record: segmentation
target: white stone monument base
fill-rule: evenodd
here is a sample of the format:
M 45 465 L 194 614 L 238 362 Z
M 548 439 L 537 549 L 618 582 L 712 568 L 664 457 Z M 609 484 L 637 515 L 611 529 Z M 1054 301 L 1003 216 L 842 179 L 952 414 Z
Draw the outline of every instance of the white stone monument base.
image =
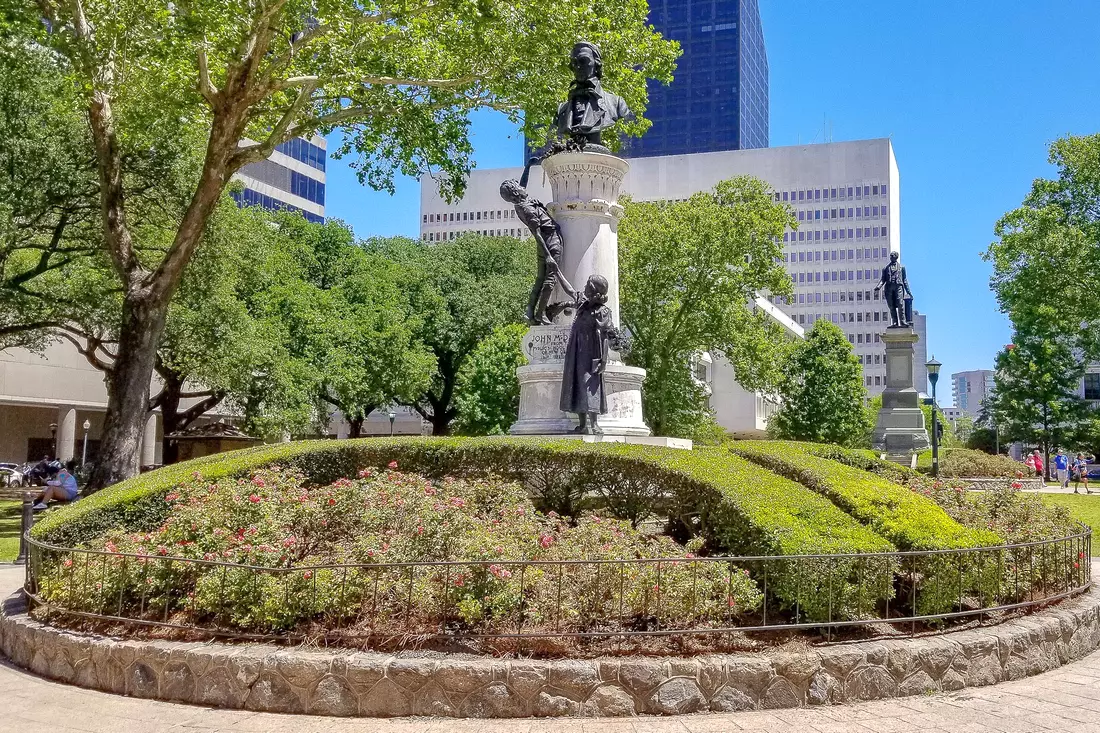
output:
M 520 391 L 519 418 L 510 430 L 511 435 L 556 436 L 572 434 L 578 423 L 577 415 L 562 412 L 559 408 L 563 366 L 563 362 L 548 362 L 525 365 L 517 369 Z M 610 363 L 603 374 L 608 412 L 598 417 L 598 425 L 608 440 L 612 436 L 649 436 L 651 432 L 643 421 L 641 388 L 646 373 L 644 369 L 624 365 L 620 363 Z
M 920 404 L 920 395 L 914 384 L 914 345 L 919 338 L 911 327 L 899 328 L 890 326 L 881 336 L 886 352 L 886 387 L 882 395 L 882 407 L 879 412 L 872 438 L 872 444 L 876 451 L 886 454 L 890 460 L 906 465 L 911 464 L 914 455 L 928 448 L 930 444 Z
M 619 443 L 650 446 L 675 449 L 693 450 L 693 440 L 684 438 L 630 435 L 609 435 L 548 434 L 544 435 L 502 436 L 495 437 L 514 437 L 535 438 L 559 440 L 578 440 L 588 443 Z

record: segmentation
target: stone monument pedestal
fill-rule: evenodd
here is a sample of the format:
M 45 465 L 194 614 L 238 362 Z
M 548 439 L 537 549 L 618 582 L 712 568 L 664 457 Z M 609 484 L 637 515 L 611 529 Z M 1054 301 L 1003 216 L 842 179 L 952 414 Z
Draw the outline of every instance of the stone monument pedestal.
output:
M 889 459 L 907 466 L 911 464 L 913 455 L 928 448 L 930 444 L 920 403 L 919 393 L 914 384 L 914 345 L 920 337 L 909 327 L 898 328 L 890 327 L 881 335 L 886 351 L 886 388 L 882 395 L 882 407 L 879 412 L 872 438 L 872 445 L 877 452 L 885 453 Z
M 517 369 L 520 391 L 519 420 L 509 429 L 512 435 L 537 435 L 541 436 L 571 434 L 578 424 L 577 416 L 559 410 L 564 357 L 569 335 L 569 325 L 532 326 L 523 340 L 522 349 L 529 363 Z M 643 423 L 641 389 L 646 373 L 644 369 L 624 365 L 612 351 L 603 377 L 608 413 L 599 416 L 598 424 L 607 436 L 650 436 L 650 429 Z
M 547 209 L 561 229 L 563 245 L 560 271 L 574 288 L 582 291 L 590 275 L 601 275 L 608 280 L 608 307 L 615 325 L 620 326 L 619 308 L 617 227 L 624 209 L 617 201 L 620 186 L 629 168 L 627 161 L 606 153 L 566 151 L 545 158 L 541 164 L 553 191 L 553 201 L 547 204 Z M 578 422 L 577 416 L 563 412 L 559 408 L 564 359 L 575 310 L 567 308 L 556 316 L 552 325 L 532 326 L 524 338 L 522 349 L 529 363 L 516 371 L 521 389 L 518 421 L 509 429 L 512 435 L 571 435 Z M 625 365 L 618 354 L 611 351 L 603 377 L 608 412 L 598 417 L 598 426 L 606 436 L 649 436 L 651 432 L 643 421 L 641 390 L 646 370 Z M 570 299 L 558 286 L 551 302 L 562 302 Z

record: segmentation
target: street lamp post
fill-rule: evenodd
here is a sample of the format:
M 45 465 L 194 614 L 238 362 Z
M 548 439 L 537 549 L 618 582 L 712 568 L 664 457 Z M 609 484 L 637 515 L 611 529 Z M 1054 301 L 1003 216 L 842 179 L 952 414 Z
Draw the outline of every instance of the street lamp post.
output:
M 87 459 L 87 449 L 89 432 L 91 425 L 90 420 L 86 419 L 83 424 L 83 428 L 85 432 L 83 443 L 82 458 L 81 464 L 82 466 L 86 465 Z
M 932 474 L 934 478 L 938 478 L 938 416 L 936 398 L 936 386 L 941 365 L 933 356 L 931 360 L 925 363 L 927 370 L 932 392 L 932 433 L 931 437 L 932 445 Z
M 394 433 L 394 423 L 396 416 L 395 412 L 391 411 L 388 413 L 388 417 L 390 425 L 390 436 L 392 437 Z
M 52 452 L 51 457 L 50 455 L 51 460 L 57 458 L 57 440 L 56 435 L 58 427 L 57 423 L 51 423 L 49 427 L 51 434 Z

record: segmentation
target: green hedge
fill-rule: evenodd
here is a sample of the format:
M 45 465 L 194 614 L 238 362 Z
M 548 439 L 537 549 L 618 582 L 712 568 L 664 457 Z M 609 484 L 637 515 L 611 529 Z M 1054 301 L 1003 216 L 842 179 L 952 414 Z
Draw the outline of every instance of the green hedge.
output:
M 991 455 L 982 451 L 964 448 L 956 448 L 944 449 L 939 450 L 939 477 L 944 479 L 957 478 L 1015 478 L 1017 473 L 1025 470 L 1023 464 L 1002 455 Z M 931 474 L 931 451 L 925 451 L 918 456 L 918 469 L 926 474 Z
M 850 515 L 904 550 L 929 550 L 977 547 L 1001 544 L 1001 538 L 991 532 L 967 528 L 953 519 L 934 502 L 908 489 L 867 471 L 815 455 L 800 442 L 742 441 L 729 444 L 730 451 L 791 479 L 825 496 Z
M 164 498 L 171 488 L 198 471 L 207 479 L 245 474 L 259 467 L 277 464 L 299 468 L 313 482 L 324 484 L 368 466 L 382 467 L 396 460 L 400 469 L 435 477 L 495 474 L 524 484 L 547 507 L 575 506 L 596 496 L 616 515 L 635 521 L 651 513 L 667 516 L 677 531 L 704 537 L 713 551 L 747 555 L 836 554 L 892 551 L 894 546 L 814 492 L 716 447 L 685 451 L 621 444 L 586 444 L 579 441 L 482 438 L 400 438 L 345 441 L 312 441 L 264 446 L 201 458 L 154 471 L 108 488 L 70 506 L 49 513 L 33 528 L 35 538 L 65 546 L 85 542 L 117 525 L 136 530 L 158 527 L 167 514 Z M 810 618 L 857 614 L 887 592 L 892 567 L 870 568 L 849 562 L 821 561 L 817 569 L 767 560 L 753 569 L 762 572 L 767 565 L 770 593 Z

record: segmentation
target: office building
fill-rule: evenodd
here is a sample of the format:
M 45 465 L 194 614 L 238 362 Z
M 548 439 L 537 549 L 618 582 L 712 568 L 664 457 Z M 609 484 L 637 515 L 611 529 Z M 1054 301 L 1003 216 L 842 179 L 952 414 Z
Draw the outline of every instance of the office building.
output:
M 806 330 L 822 317 L 835 323 L 845 332 L 863 366 L 865 383 L 871 396 L 885 389 L 885 353 L 879 337 L 890 322 L 884 301 L 873 291 L 891 251 L 900 251 L 900 178 L 890 139 L 882 139 L 633 159 L 621 191 L 639 200 L 674 200 L 712 189 L 719 181 L 738 175 L 753 175 L 771 184 L 777 201 L 789 205 L 797 224 L 783 233 L 783 258 L 792 279 L 793 293 L 791 299 L 775 298 L 774 303 L 796 324 Z M 442 199 L 430 177 L 421 180 L 421 238 L 428 242 L 449 240 L 466 231 L 517 236 L 528 234 L 512 209 L 499 196 L 500 181 L 519 177 L 521 168 L 473 171 L 464 199 L 452 204 Z M 915 357 L 915 383 L 919 391 L 926 391 L 927 323 L 918 307 L 913 324 L 919 336 Z M 537 167 L 532 173 L 528 189 L 539 201 L 552 199 L 548 184 Z
M 649 20 L 662 35 L 680 43 L 683 53 L 677 63 L 673 81 L 669 86 L 649 81 L 649 103 L 645 116 L 654 123 L 643 137 L 624 139 L 623 157 L 648 157 L 768 147 L 769 141 L 769 71 L 758 0 L 651 0 Z
M 974 370 L 955 373 L 951 375 L 952 400 L 955 407 L 959 409 L 961 413 L 972 418 L 977 419 L 982 410 L 983 404 L 992 394 L 995 374 L 994 370 Z
M 239 205 L 254 205 L 269 209 L 282 209 L 299 212 L 310 222 L 323 223 L 325 215 L 325 202 L 327 141 L 322 137 L 314 135 L 311 139 L 295 138 L 279 145 L 267 160 L 245 166 L 233 177 L 244 185 L 243 190 L 232 194 Z

